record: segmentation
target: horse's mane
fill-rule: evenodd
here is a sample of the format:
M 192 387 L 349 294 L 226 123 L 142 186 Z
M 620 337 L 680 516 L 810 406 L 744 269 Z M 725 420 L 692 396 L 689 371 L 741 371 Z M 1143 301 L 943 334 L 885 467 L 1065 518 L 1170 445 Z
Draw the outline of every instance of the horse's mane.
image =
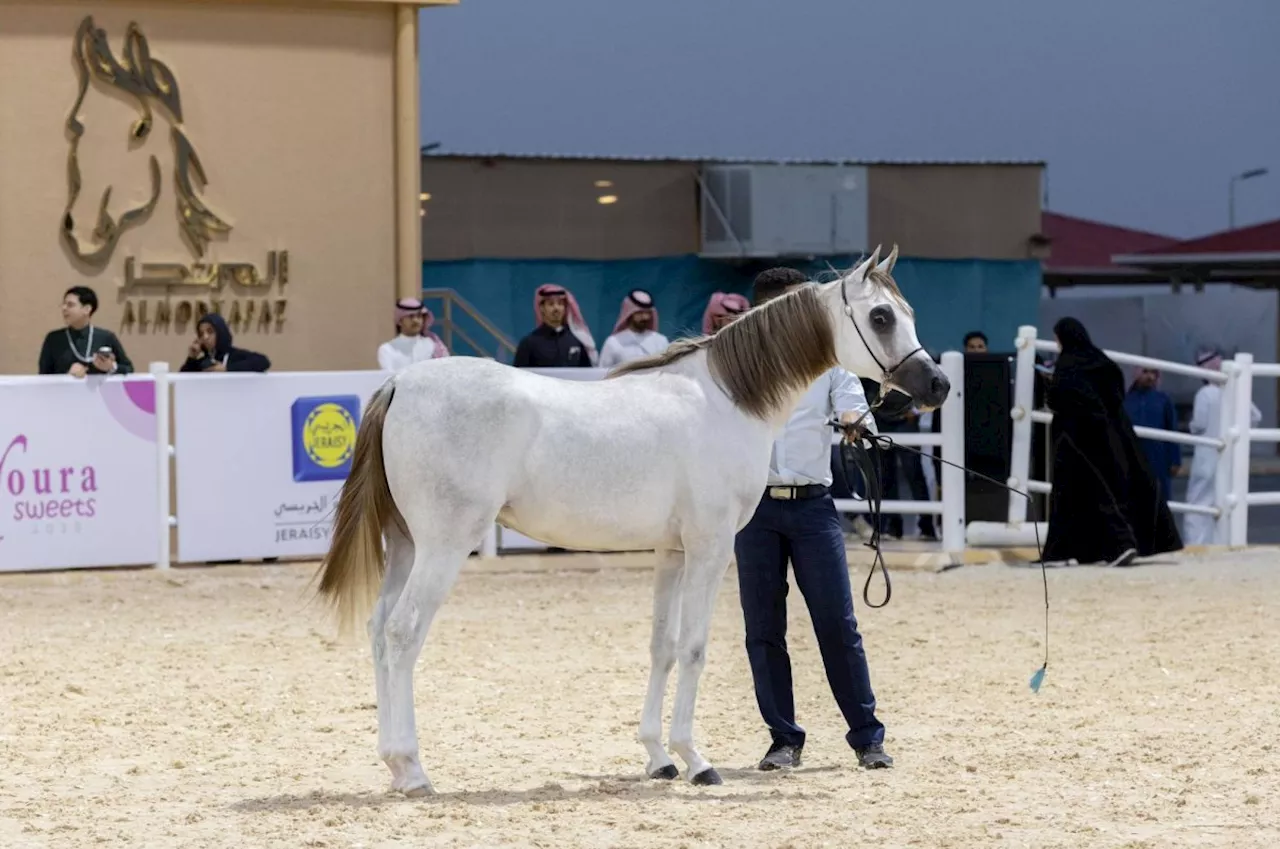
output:
M 675 340 L 662 352 L 627 362 L 611 370 L 608 378 L 664 367 L 706 348 L 710 372 L 736 406 L 753 416 L 764 418 L 775 412 L 790 393 L 808 386 L 821 374 L 837 364 L 834 333 L 829 313 L 821 301 L 816 286 L 806 285 L 750 310 L 714 334 Z

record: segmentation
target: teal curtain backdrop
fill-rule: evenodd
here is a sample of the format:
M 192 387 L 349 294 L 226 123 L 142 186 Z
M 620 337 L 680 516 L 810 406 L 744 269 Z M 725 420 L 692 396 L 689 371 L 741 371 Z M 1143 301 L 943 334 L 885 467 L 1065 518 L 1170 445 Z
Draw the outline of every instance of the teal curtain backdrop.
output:
M 551 281 L 572 290 L 600 348 L 611 332 L 623 298 L 633 287 L 651 291 L 659 311 L 660 331 L 671 337 L 701 333 L 701 316 L 713 291 L 737 292 L 749 296 L 751 281 L 767 265 L 756 264 L 740 267 L 690 256 L 606 261 L 478 259 L 424 262 L 423 289 L 453 289 L 516 343 L 536 325 L 533 300 L 537 286 Z M 934 354 L 961 349 L 963 335 L 972 329 L 987 333 L 993 351 L 1011 351 L 1019 324 L 1037 324 L 1042 269 L 1037 261 L 937 260 L 900 258 L 893 274 L 915 311 L 918 334 L 923 345 Z M 491 337 L 465 315 L 455 312 L 454 323 L 486 349 L 477 352 L 456 336 L 453 342 L 454 354 L 492 355 L 496 349 Z M 816 279 L 831 279 L 827 262 L 787 263 Z M 849 268 L 857 257 L 831 258 L 837 268 Z M 440 301 L 427 300 L 438 318 L 441 314 Z

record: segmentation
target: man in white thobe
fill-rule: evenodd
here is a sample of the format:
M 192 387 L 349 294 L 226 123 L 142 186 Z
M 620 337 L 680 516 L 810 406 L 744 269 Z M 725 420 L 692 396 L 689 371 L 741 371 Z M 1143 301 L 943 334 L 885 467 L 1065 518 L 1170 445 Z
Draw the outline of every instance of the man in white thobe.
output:
M 1215 481 L 1219 451 L 1213 447 L 1197 445 L 1194 449 L 1188 479 L 1186 503 L 1211 507 L 1215 505 Z M 1220 415 L 1222 386 L 1207 382 L 1196 392 L 1189 429 L 1190 433 L 1211 438 L 1220 438 Z M 1186 545 L 1214 545 L 1215 517 L 1187 512 L 1183 517 L 1182 537 Z M 1200 349 L 1194 363 L 1202 369 L 1221 370 L 1221 355 L 1216 349 Z M 1250 427 L 1256 427 L 1261 420 L 1261 411 L 1252 404 Z
M 668 338 L 658 331 L 658 313 L 651 294 L 643 289 L 635 289 L 628 293 L 622 303 L 619 315 L 612 333 L 606 340 L 601 350 L 599 364 L 600 368 L 612 368 L 638 358 L 662 352 L 669 344 Z

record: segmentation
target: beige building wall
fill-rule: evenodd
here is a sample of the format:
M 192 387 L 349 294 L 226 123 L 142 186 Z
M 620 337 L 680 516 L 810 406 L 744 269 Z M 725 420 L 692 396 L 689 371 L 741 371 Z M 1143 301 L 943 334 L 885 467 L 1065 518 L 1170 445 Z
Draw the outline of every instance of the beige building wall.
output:
M 1028 239 L 1041 229 L 1041 165 L 911 165 L 875 165 L 868 167 L 869 197 L 869 240 L 871 244 L 899 244 L 904 255 L 926 258 L 1034 259 Z
M 677 162 L 621 162 L 604 160 L 502 159 L 427 156 L 422 159 L 422 186 L 430 198 L 424 202 L 422 245 L 424 259 L 439 260 L 470 258 L 545 258 L 622 259 L 697 253 L 699 246 L 697 164 Z M 616 196 L 616 203 L 599 204 L 600 196 Z
M 42 337 L 60 325 L 60 293 L 73 284 L 91 285 L 103 303 L 95 322 L 116 331 L 139 371 L 155 359 L 179 366 L 194 333 L 193 321 L 179 324 L 183 303 L 220 301 L 223 316 L 243 316 L 254 301 L 255 317 L 238 328 L 235 344 L 267 353 L 277 370 L 375 368 L 375 346 L 391 334 L 396 273 L 394 76 L 395 6 L 375 3 L 352 4 L 36 2 L 0 2 L 0 373 L 34 373 Z M 200 261 L 180 235 L 174 188 L 175 155 L 168 114 L 153 105 L 154 129 L 146 143 L 130 151 L 127 134 L 140 113 L 136 103 L 94 81 L 78 114 L 86 129 L 79 148 L 83 187 L 74 212 L 81 243 L 90 243 L 99 199 L 109 184 L 113 213 L 144 204 L 150 195 L 148 155 L 156 156 L 161 174 L 159 202 L 144 223 L 126 231 L 104 269 L 86 268 L 62 244 L 59 232 L 68 195 L 66 120 L 78 93 L 78 78 L 72 59 L 74 34 L 87 13 L 105 30 L 114 58 L 122 62 L 126 26 L 136 20 L 154 58 L 166 63 L 178 81 L 185 127 L 209 179 L 199 197 L 233 226 L 228 236 L 213 239 L 204 263 L 251 263 L 265 273 L 270 251 L 288 251 L 288 283 L 263 292 L 230 284 L 217 294 L 197 288 L 123 291 L 125 261 L 189 264 Z M 121 326 L 129 305 L 136 319 L 146 301 L 149 323 Z M 153 318 L 161 301 L 169 304 L 171 320 L 158 328 Z M 263 302 L 272 304 L 271 321 L 260 322 Z

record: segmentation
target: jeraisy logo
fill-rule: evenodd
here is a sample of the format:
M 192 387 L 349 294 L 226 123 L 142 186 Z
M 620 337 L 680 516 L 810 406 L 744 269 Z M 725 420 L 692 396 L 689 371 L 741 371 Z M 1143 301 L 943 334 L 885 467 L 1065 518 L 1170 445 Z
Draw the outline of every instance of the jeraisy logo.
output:
M 292 406 L 293 457 L 293 479 L 302 482 L 345 479 L 349 473 L 359 425 L 360 399 L 353 395 L 336 396 L 303 397 L 296 399 Z

